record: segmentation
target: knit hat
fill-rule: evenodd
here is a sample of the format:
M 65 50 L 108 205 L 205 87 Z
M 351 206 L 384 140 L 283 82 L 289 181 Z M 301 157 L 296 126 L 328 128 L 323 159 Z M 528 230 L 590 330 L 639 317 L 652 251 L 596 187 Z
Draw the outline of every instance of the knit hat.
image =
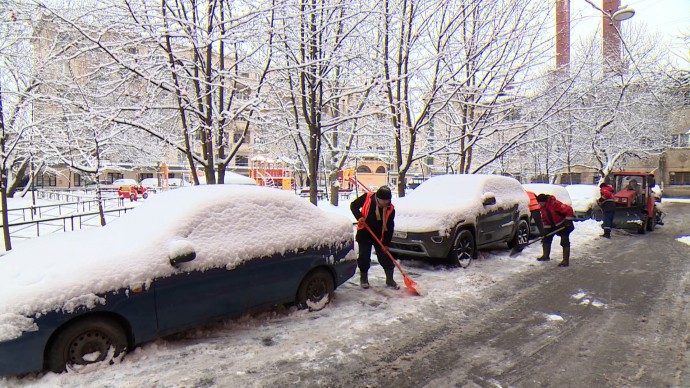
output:
M 537 201 L 540 202 L 547 202 L 549 195 L 545 194 L 542 193 L 537 196 Z
M 392 196 L 390 188 L 386 186 L 381 186 L 376 192 L 376 197 L 382 200 L 391 200 Z

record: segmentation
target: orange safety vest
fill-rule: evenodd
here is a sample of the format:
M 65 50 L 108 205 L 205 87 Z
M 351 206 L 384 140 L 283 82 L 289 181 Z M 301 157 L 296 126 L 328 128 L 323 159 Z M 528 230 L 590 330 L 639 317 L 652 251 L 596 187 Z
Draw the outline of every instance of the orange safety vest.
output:
M 536 210 L 540 210 L 540 207 L 535 194 L 531 191 L 526 191 L 529 197 L 529 208 L 530 212 Z
M 375 194 L 372 192 L 368 192 L 364 205 L 362 207 L 361 212 L 364 219 L 366 220 L 368 214 L 370 209 L 371 201 L 371 197 Z M 392 213 L 394 209 L 392 202 L 388 207 L 388 209 L 385 213 L 383 222 L 384 228 L 382 228 L 380 239 L 383 241 L 383 237 L 385 225 L 387 225 L 387 221 Z M 364 229 L 364 226 L 358 226 L 357 229 L 358 230 Z

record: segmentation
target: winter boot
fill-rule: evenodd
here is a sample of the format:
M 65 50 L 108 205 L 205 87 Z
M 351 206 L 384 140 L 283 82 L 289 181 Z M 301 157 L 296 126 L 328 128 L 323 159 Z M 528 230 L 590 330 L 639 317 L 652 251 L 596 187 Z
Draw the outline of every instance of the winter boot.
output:
M 537 256 L 537 261 L 549 261 L 550 259 L 550 255 L 551 245 L 550 243 L 548 244 L 542 244 L 543 250 L 543 252 L 542 256 L 538 257 Z
M 604 228 L 604 235 L 603 233 L 602 237 L 610 239 L 611 237 L 611 228 Z
M 560 267 L 568 267 L 569 265 L 570 249 L 569 245 L 568 247 L 563 247 L 563 260 L 557 265 Z
M 397 290 L 400 289 L 399 285 L 394 281 L 393 274 L 394 270 L 392 268 L 388 269 L 384 269 L 384 270 L 386 277 L 386 287 L 389 288 Z
M 370 286 L 368 280 L 368 274 L 369 273 L 360 271 L 360 286 L 365 289 L 368 289 Z

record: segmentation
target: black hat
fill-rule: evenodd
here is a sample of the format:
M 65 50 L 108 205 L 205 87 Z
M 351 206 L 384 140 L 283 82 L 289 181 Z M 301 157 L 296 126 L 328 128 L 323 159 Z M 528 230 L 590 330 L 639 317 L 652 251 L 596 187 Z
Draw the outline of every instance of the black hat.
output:
M 390 188 L 386 186 L 381 186 L 376 192 L 376 197 L 382 200 L 391 200 L 392 196 Z
M 540 194 L 536 197 L 538 202 L 547 202 L 549 195 L 545 194 L 541 193 L 543 194 Z

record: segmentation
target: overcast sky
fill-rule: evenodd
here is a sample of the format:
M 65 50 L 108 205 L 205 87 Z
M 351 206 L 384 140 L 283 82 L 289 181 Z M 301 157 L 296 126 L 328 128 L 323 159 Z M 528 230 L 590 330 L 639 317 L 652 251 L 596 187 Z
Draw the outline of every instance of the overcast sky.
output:
M 681 38 L 682 34 L 690 34 L 690 0 L 621 0 L 621 4 L 626 4 L 636 10 L 633 18 L 622 22 L 622 28 L 636 26 L 640 26 L 646 31 L 657 32 L 661 38 L 671 45 L 672 52 L 669 59 L 675 63 L 687 67 L 689 59 L 688 47 Z M 571 19 L 578 19 L 577 25 L 572 26 L 574 30 L 573 36 L 578 35 L 589 35 L 601 28 L 601 22 L 600 13 L 584 0 L 571 0 Z M 602 0 L 591 0 L 595 4 L 601 6 Z

